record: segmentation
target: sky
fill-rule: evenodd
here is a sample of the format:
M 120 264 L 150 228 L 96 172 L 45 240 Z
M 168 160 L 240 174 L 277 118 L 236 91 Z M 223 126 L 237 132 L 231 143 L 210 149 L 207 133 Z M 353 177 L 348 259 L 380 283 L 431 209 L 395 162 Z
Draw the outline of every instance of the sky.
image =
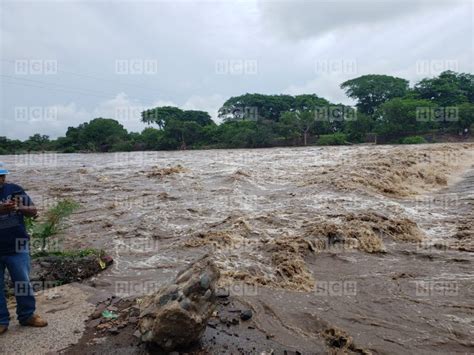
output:
M 24 140 L 37 132 L 54 138 L 64 135 L 69 126 L 76 126 L 97 117 L 115 118 L 130 131 L 140 131 L 147 126 L 140 122 L 140 112 L 153 107 L 170 105 L 182 108 L 207 111 L 218 123 L 217 111 L 228 98 L 246 93 L 291 94 L 314 93 L 335 103 L 354 104 L 339 87 L 343 81 L 367 74 L 384 74 L 407 78 L 412 86 L 422 78 L 435 76 L 445 70 L 474 73 L 474 0 L 347 0 L 207 1 L 173 0 L 124 1 L 66 0 L 46 1 L 0 0 L 0 136 Z

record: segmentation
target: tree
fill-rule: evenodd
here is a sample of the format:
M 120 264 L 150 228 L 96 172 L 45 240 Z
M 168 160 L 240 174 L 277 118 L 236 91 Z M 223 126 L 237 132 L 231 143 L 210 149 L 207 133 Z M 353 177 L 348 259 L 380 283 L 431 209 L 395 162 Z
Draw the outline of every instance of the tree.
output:
M 417 98 L 429 100 L 443 107 L 453 106 L 467 102 L 474 103 L 474 74 L 457 73 L 450 71 L 445 71 L 437 77 L 428 79 L 428 78 L 422 80 L 415 85 L 414 92 Z
M 228 99 L 219 110 L 219 117 L 225 121 L 225 122 L 239 120 L 258 120 L 262 118 L 277 122 L 282 112 L 288 111 L 294 108 L 294 97 L 289 95 L 274 95 L 252 94 L 247 93 L 247 94 Z
M 292 110 L 309 111 L 313 111 L 317 109 L 329 107 L 330 106 L 334 106 L 328 100 L 319 97 L 315 94 L 303 94 L 301 95 L 296 95 L 294 98 L 294 102 L 292 106 Z
M 50 140 L 48 135 L 34 134 L 35 135 L 29 137 L 24 143 L 25 148 L 29 151 L 43 151 L 48 149 L 50 145 Z
M 179 108 L 170 106 L 166 106 L 162 107 L 158 107 L 142 112 L 142 122 L 150 124 L 154 123 L 158 125 L 160 129 L 165 129 L 167 124 L 171 121 L 183 121 L 194 122 L 201 126 L 203 126 L 211 124 L 215 124 L 208 113 L 204 111 L 192 110 L 188 110 L 184 111 Z
M 187 149 L 188 146 L 196 143 L 199 139 L 202 127 L 197 123 L 192 121 L 174 120 L 176 119 L 168 121 L 164 130 L 164 137 L 168 139 L 170 145 L 173 139 L 176 143 L 174 148 L 183 149 Z
M 367 134 L 373 131 L 375 127 L 375 123 L 374 119 L 366 115 L 359 113 L 356 119 L 347 121 L 344 130 L 347 135 L 347 137 L 350 142 L 359 143 L 363 142 Z
M 225 121 L 246 120 L 260 120 L 264 119 L 275 122 L 278 122 L 284 112 L 289 112 L 299 110 L 301 111 L 314 110 L 318 107 L 330 105 L 329 101 L 314 94 L 307 94 L 294 96 L 288 95 L 274 95 L 252 94 L 246 94 L 228 99 L 219 110 L 219 117 Z
M 232 121 L 230 122 L 226 122 L 218 126 L 218 130 L 216 133 L 216 137 L 219 142 L 218 147 L 237 148 L 258 148 L 270 146 L 275 136 L 267 124 L 255 121 Z
M 311 129 L 315 126 L 315 111 L 295 111 L 293 112 L 286 112 L 282 114 L 281 120 L 284 125 L 292 132 L 299 132 L 303 140 L 303 143 L 306 147 L 307 143 L 307 139 Z
M 16 153 L 16 152 L 21 150 L 23 145 L 21 141 L 19 140 L 11 140 L 3 136 L 0 136 L 0 152 L 1 154 L 5 154 Z
M 163 131 L 150 127 L 143 129 L 139 139 L 145 145 L 145 149 L 149 149 L 151 150 L 155 149 L 159 149 L 160 145 L 163 135 Z
M 356 106 L 360 112 L 371 116 L 379 106 L 391 99 L 405 96 L 408 91 L 408 81 L 404 79 L 385 75 L 365 75 L 348 81 L 341 84 L 341 88 L 345 90 L 346 93 L 350 98 L 358 100 Z
M 160 140 L 160 145 L 165 149 L 184 149 L 199 142 L 202 132 L 202 128 L 208 126 L 216 125 L 207 112 L 195 110 L 188 110 L 184 111 L 176 107 L 165 106 L 167 107 L 159 107 L 142 112 L 142 121 L 148 123 L 157 123 L 163 133 Z
M 127 130 L 117 121 L 112 119 L 102 118 L 96 118 L 88 123 L 80 125 L 78 131 L 78 139 L 81 145 L 81 148 L 91 149 L 97 151 L 108 151 L 113 145 L 127 139 Z
M 459 113 L 458 111 L 459 117 L 459 118 L 457 122 L 456 123 L 458 128 L 462 131 L 466 129 L 471 130 L 471 129 L 474 124 L 474 104 L 466 103 L 458 106 Z
M 182 119 L 183 115 L 183 111 L 177 107 L 167 106 L 158 107 L 148 110 L 142 112 L 141 117 L 142 122 L 150 124 L 154 123 L 158 125 L 160 129 L 164 128 L 169 120 L 178 120 Z
M 438 131 L 455 133 L 472 131 L 474 116 L 474 74 L 446 71 L 437 77 L 422 79 L 410 91 L 407 80 L 385 75 L 366 75 L 344 82 L 341 86 L 350 97 L 357 100 L 357 112 L 353 107 L 332 103 L 316 94 L 284 95 L 247 94 L 229 98 L 219 110 L 219 115 L 223 120 L 222 124 L 216 125 L 207 112 L 196 110 L 184 110 L 173 106 L 157 107 L 142 112 L 141 120 L 149 124 L 157 124 L 156 128 L 149 127 L 140 133 L 128 132 L 116 120 L 98 118 L 67 129 L 65 136 L 51 141 L 47 136 L 35 134 L 23 142 L 0 136 L 0 154 L 44 150 L 58 150 L 63 152 L 90 151 L 123 151 L 149 149 L 161 150 L 208 147 L 223 148 L 249 148 L 275 146 L 283 143 L 291 145 L 308 144 L 317 136 L 319 144 L 325 143 L 330 144 L 352 142 L 362 142 L 367 133 L 379 133 L 384 135 L 385 141 L 398 138 L 407 133 L 423 133 L 427 131 Z
M 194 122 L 200 125 L 201 126 L 211 125 L 215 125 L 215 123 L 207 112 L 195 110 L 187 110 L 183 112 L 183 120 L 186 121 Z
M 414 133 L 426 131 L 434 125 L 433 117 L 432 113 L 436 106 L 435 104 L 427 100 L 418 100 L 409 98 L 405 99 L 399 98 L 395 98 L 383 104 L 380 108 L 380 117 L 377 122 L 377 132 L 383 134 L 395 134 Z

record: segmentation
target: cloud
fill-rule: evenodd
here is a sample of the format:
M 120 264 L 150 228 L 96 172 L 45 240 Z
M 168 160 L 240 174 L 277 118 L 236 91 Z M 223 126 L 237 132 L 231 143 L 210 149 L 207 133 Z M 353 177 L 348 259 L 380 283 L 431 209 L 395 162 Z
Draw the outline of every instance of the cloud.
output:
M 94 118 L 102 117 L 115 119 L 120 123 L 129 131 L 140 132 L 149 125 L 141 122 L 141 112 L 154 107 L 171 106 L 179 107 L 184 110 L 202 110 L 208 112 L 214 120 L 217 120 L 217 112 L 225 100 L 220 95 L 202 96 L 192 96 L 186 100 L 183 104 L 177 104 L 173 101 L 159 100 L 155 101 L 152 105 L 145 105 L 137 100 L 130 99 L 124 92 L 118 94 L 113 98 L 100 102 L 97 107 L 89 110 L 74 103 L 32 107 L 15 107 L 15 112 L 11 120 L 8 121 L 8 130 L 9 136 L 25 139 L 35 133 L 44 134 L 54 138 L 64 135 L 68 127 L 75 127 Z M 28 130 L 23 129 L 27 126 Z
M 220 2 L 198 1 L 164 1 L 118 2 L 112 7 L 106 2 L 85 1 L 39 2 L 3 1 L 0 16 L 1 81 L 0 86 L 0 136 L 23 139 L 37 132 L 55 137 L 63 135 L 67 128 L 100 116 L 115 118 L 129 130 L 139 131 L 145 126 L 139 122 L 141 110 L 165 105 L 208 111 L 215 120 L 218 108 L 230 97 L 248 93 L 279 94 L 315 93 L 334 102 L 351 103 L 339 86 L 343 81 L 365 74 L 387 74 L 406 78 L 413 83 L 421 78 L 438 75 L 437 68 L 448 68 L 452 62 L 460 72 L 473 72 L 473 6 L 471 1 L 410 0 L 262 1 L 243 0 Z M 17 75 L 11 62 L 19 59 L 57 60 L 59 71 L 56 75 Z M 119 75 L 115 69 L 116 60 L 134 61 L 157 60 L 158 71 L 149 75 Z M 248 61 L 258 63 L 255 73 L 216 72 L 217 63 L 244 63 Z M 16 108 L 38 111 L 49 118 L 48 113 L 57 110 L 57 120 L 18 120 L 15 113 Z
M 181 107 L 182 109 L 187 110 L 199 110 L 208 112 L 213 120 L 217 123 L 219 121 L 218 116 L 218 110 L 226 100 L 223 96 L 218 94 L 215 94 L 210 96 L 202 96 L 194 95 L 189 98 Z
M 278 1 L 268 1 L 260 0 L 258 3 L 261 13 L 262 20 L 269 30 L 287 39 L 304 39 L 319 36 L 325 33 L 345 28 L 383 24 L 403 16 L 414 15 L 441 7 L 452 7 L 457 3 L 461 3 L 461 0 L 446 1 L 440 0 L 364 0 L 360 1 L 338 0 L 324 0 L 308 1 L 304 0 Z

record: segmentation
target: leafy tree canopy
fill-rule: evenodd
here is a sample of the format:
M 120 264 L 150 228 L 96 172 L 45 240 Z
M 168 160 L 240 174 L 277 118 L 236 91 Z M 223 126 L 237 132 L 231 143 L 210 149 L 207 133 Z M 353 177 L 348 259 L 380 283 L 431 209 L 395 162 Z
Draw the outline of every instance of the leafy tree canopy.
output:
M 162 129 L 173 120 L 179 121 L 183 121 L 194 122 L 201 126 L 215 124 L 208 113 L 204 111 L 192 110 L 186 110 L 184 111 L 176 107 L 165 106 L 163 107 L 158 107 L 142 112 L 142 122 L 149 123 L 149 124 L 154 123 L 158 125 Z
M 279 120 L 283 112 L 299 110 L 314 110 L 316 107 L 330 105 L 329 101 L 314 94 L 307 94 L 294 96 L 288 95 L 274 95 L 252 94 L 246 94 L 228 99 L 219 110 L 219 117 L 225 121 L 244 120 L 257 120 L 261 119 L 270 120 L 275 122 Z
M 422 80 L 415 85 L 414 92 L 417 98 L 429 100 L 436 103 L 441 106 L 452 106 L 466 102 L 474 103 L 474 75 L 465 73 L 457 73 L 450 71 L 445 71 L 437 77 L 428 79 L 428 78 Z
M 341 84 L 341 88 L 345 90 L 346 94 L 351 98 L 357 100 L 357 104 L 356 105 L 359 111 L 365 114 L 372 115 L 379 106 L 389 100 L 398 97 L 402 97 L 406 95 L 409 88 L 407 80 L 400 78 L 384 75 L 372 75 L 366 75 L 353 79 L 347 81 Z

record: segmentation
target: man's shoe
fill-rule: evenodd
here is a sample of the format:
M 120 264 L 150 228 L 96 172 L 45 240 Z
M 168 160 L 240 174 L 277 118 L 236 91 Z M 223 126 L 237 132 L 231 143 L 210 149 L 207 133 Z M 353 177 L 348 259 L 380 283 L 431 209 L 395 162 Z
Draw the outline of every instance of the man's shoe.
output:
M 0 335 L 4 333 L 8 330 L 8 326 L 2 325 L 0 325 Z
M 29 318 L 26 322 L 20 324 L 23 326 L 40 327 L 46 327 L 48 324 L 48 322 L 42 319 L 39 315 L 35 314 Z

